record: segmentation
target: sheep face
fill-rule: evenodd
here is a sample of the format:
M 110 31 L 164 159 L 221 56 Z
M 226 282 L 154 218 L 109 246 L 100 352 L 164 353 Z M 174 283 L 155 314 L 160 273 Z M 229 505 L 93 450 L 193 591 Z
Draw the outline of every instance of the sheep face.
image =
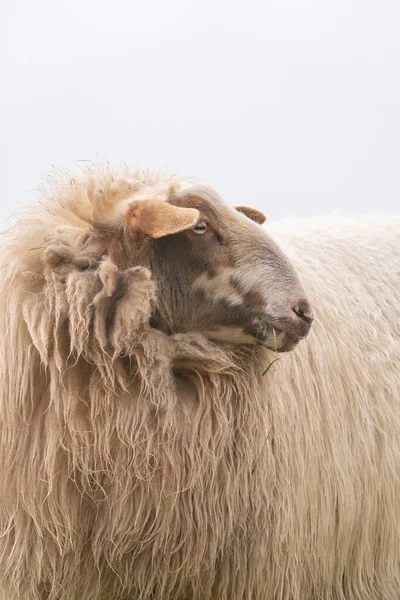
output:
M 266 218 L 258 211 L 244 207 L 233 208 L 227 204 L 209 187 L 196 185 L 173 190 L 165 202 L 143 201 L 132 202 L 126 216 L 130 229 L 136 229 L 136 235 L 144 235 L 149 268 L 157 285 L 157 306 L 152 317 L 152 325 L 171 333 L 198 331 L 211 339 L 238 344 L 262 343 L 272 349 L 283 351 L 292 349 L 300 340 L 308 335 L 313 316 L 309 301 L 293 267 L 277 245 L 260 225 Z

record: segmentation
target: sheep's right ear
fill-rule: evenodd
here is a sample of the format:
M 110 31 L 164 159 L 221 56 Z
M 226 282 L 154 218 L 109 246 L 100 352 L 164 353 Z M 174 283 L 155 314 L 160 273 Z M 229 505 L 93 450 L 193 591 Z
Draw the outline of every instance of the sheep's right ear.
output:
M 179 207 L 172 205 L 166 201 L 148 200 L 140 200 L 132 202 L 126 214 L 127 226 L 132 231 L 139 231 L 154 238 L 159 238 L 179 232 L 193 227 L 199 219 L 200 215 L 199 211 L 193 208 Z

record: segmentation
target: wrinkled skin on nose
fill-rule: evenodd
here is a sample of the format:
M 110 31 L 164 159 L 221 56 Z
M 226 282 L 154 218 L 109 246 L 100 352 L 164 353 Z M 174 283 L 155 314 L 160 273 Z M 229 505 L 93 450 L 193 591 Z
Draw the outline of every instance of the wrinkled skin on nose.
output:
M 151 257 L 151 269 L 158 285 L 158 304 L 153 319 L 156 326 L 172 333 L 197 331 L 214 340 L 240 344 L 261 343 L 272 349 L 283 351 L 291 350 L 302 339 L 308 335 L 313 318 L 313 312 L 305 291 L 292 265 L 278 246 L 260 225 L 228 205 L 211 190 L 207 187 L 176 197 L 171 202 L 176 205 L 195 208 L 200 211 L 199 228 L 200 234 L 191 229 L 153 241 Z

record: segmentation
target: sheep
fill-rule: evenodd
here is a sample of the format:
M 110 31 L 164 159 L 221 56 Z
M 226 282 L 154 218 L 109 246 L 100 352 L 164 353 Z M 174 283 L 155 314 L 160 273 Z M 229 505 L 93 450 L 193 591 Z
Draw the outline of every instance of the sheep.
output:
M 157 173 L 98 165 L 77 175 L 63 174 L 43 190 L 42 202 L 26 207 L 3 235 L 0 257 L 0 599 L 5 600 L 396 600 L 400 597 L 400 517 L 399 282 L 399 216 L 334 217 L 304 220 L 288 219 L 262 227 L 264 215 L 246 206 L 230 207 L 208 185 Z

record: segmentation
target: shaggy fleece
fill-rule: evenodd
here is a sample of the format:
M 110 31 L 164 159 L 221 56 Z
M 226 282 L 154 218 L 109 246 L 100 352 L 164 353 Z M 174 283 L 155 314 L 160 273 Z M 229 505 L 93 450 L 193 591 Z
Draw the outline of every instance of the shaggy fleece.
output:
M 119 197 L 118 177 L 121 173 L 149 186 L 171 184 L 161 175 L 123 168 L 121 172 L 101 165 L 78 175 L 61 174 L 43 190 L 42 201 L 25 208 L 1 238 L 0 267 L 0 600 L 397 600 L 400 596 L 400 406 L 399 347 L 400 217 L 388 216 L 287 220 L 266 226 L 296 267 L 315 307 L 316 317 L 310 337 L 274 364 L 265 377 L 260 376 L 274 355 L 258 346 L 247 348 L 213 343 L 196 334 L 168 336 L 149 327 L 149 318 L 158 294 L 147 268 L 117 264 L 106 257 L 97 262 L 82 250 L 93 220 L 102 220 Z M 117 304 L 111 331 L 104 317 L 120 281 L 125 292 Z

